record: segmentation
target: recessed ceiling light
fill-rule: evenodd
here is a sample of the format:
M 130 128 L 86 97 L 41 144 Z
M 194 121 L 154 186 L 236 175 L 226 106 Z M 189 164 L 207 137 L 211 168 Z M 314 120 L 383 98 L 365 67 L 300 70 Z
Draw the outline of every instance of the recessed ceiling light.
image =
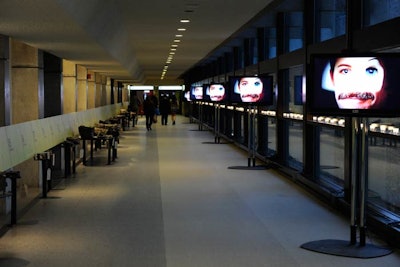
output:
M 180 38 L 184 36 L 181 34 L 176 34 L 175 37 Z
M 174 42 L 177 43 L 181 42 L 181 40 L 177 39 L 175 39 Z
M 173 44 L 170 46 L 175 48 L 179 46 L 176 44 Z
M 186 29 L 184 28 L 179 28 L 176 30 L 181 31 L 186 31 Z
M 188 19 L 181 19 L 180 22 L 183 23 L 188 23 L 191 21 Z

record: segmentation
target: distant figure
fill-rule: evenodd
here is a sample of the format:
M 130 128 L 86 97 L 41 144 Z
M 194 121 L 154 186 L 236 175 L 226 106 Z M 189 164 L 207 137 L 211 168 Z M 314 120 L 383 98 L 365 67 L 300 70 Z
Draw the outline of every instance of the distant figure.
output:
M 176 123 L 176 113 L 177 113 L 179 108 L 178 103 L 176 99 L 177 98 L 173 98 L 171 102 L 171 116 L 172 124 L 175 125 Z
M 156 115 L 156 107 L 151 97 L 147 96 L 143 104 L 144 113 L 146 118 L 146 127 L 148 131 L 153 129 L 150 127 L 152 126 L 153 120 Z
M 161 119 L 161 124 L 163 125 L 167 125 L 168 123 L 168 116 L 171 111 L 171 104 L 169 99 L 167 96 L 163 96 L 160 98 L 159 111 L 160 109 Z

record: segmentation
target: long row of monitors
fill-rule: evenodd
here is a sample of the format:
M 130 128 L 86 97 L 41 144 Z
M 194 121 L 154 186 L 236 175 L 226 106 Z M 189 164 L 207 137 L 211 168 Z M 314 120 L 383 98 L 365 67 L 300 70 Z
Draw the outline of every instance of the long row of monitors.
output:
M 188 100 L 193 101 L 199 101 L 236 104 L 245 103 L 255 105 L 269 106 L 273 104 L 273 76 L 233 76 L 229 78 L 228 83 L 216 83 L 204 84 L 200 86 L 192 86 L 190 90 L 187 94 Z
M 317 115 L 341 116 L 380 117 L 400 117 L 400 53 L 354 53 L 352 54 L 312 54 L 310 62 L 310 70 L 306 79 L 306 102 L 302 103 L 303 90 L 302 85 L 302 76 L 296 76 L 294 82 L 295 91 L 294 104 L 305 104 L 309 113 Z M 272 76 L 235 76 L 229 78 L 229 82 L 224 84 L 209 84 L 198 87 L 192 87 L 190 93 L 190 100 L 196 100 L 230 103 L 248 103 L 266 106 L 273 105 L 274 93 Z

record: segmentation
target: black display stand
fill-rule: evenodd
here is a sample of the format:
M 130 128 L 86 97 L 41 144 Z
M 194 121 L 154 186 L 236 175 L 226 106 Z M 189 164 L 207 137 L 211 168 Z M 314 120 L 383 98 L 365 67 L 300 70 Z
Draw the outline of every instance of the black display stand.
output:
M 256 117 L 256 113 L 257 107 L 255 106 L 251 106 L 251 104 L 248 108 L 248 161 L 247 166 L 232 166 L 228 167 L 228 169 L 249 170 L 264 170 L 268 168 L 267 166 L 263 165 L 256 165 L 256 143 L 255 133 Z
M 198 118 L 199 116 L 198 125 L 198 130 L 191 130 L 194 131 L 204 131 L 203 126 L 203 103 L 199 102 L 197 102 L 198 106 Z
M 11 190 L 10 194 L 6 194 L 6 196 L 10 196 L 11 198 L 11 221 L 10 226 L 16 225 L 17 221 L 17 179 L 21 178 L 20 173 L 19 171 L 14 171 L 10 170 L 0 173 L 3 179 L 9 179 L 11 182 Z
M 356 258 L 372 258 L 384 256 L 390 254 L 392 250 L 371 244 L 366 244 L 366 206 L 368 187 L 366 173 L 366 137 L 368 126 L 368 119 L 352 118 L 352 132 L 353 137 L 352 146 L 352 159 L 353 163 L 352 168 L 351 201 L 350 241 L 329 239 L 309 242 L 301 245 L 302 248 L 313 251 L 332 255 Z M 357 241 L 357 230 L 359 233 L 359 241 Z
M 230 144 L 227 142 L 221 142 L 220 125 L 219 123 L 220 119 L 220 106 L 219 104 L 215 104 L 214 107 L 214 142 L 203 142 L 203 144 Z
M 54 155 L 52 152 L 49 151 L 41 153 L 38 153 L 34 155 L 34 160 L 39 161 L 41 162 L 42 172 L 42 198 L 47 198 L 47 194 L 51 189 L 52 185 L 51 181 L 51 177 L 48 177 L 48 171 L 50 170 L 51 173 L 51 168 Z

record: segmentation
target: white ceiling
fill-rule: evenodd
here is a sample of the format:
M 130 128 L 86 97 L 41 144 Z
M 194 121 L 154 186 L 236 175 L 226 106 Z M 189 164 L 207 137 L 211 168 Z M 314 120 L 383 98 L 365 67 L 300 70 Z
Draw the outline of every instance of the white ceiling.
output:
M 191 68 L 267 6 L 273 0 L 249 0 L 243 1 L 235 0 L 145 0 L 141 1 L 129 0 L 0 0 L 0 34 L 6 35 L 53 54 L 61 58 L 72 61 L 117 80 L 139 84 L 180 84 L 179 76 Z M 186 28 L 173 59 L 169 66 L 164 81 L 160 78 L 178 28 L 182 26 Z M 180 19 L 191 19 L 189 24 L 181 24 Z

